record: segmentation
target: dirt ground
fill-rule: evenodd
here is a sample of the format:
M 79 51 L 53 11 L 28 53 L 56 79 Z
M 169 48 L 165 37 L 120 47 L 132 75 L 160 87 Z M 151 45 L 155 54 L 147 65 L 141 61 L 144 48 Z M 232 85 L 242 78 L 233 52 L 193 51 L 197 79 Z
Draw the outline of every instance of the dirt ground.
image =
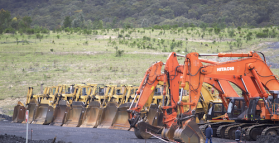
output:
M 119 143 L 162 143 L 164 142 L 156 138 L 153 138 L 145 140 L 136 138 L 133 132 L 129 131 L 121 130 L 117 130 L 98 128 L 85 128 L 65 127 L 55 126 L 43 125 L 29 124 L 29 139 L 31 139 L 31 129 L 32 131 L 32 138 L 33 142 L 51 142 L 56 136 L 56 142 L 79 143 L 93 143 L 91 142 L 106 143 L 110 142 Z M 26 132 L 26 124 L 14 123 L 9 122 L 11 121 L 0 121 L 0 143 L 1 143 L 1 137 L 12 138 L 16 138 L 23 141 L 16 141 L 19 142 L 25 142 Z M 229 140 L 217 138 L 213 138 L 213 143 L 233 143 L 233 140 Z M 245 142 L 248 143 L 257 143 L 255 142 Z M 10 135 L 16 135 L 14 136 L 8 136 Z

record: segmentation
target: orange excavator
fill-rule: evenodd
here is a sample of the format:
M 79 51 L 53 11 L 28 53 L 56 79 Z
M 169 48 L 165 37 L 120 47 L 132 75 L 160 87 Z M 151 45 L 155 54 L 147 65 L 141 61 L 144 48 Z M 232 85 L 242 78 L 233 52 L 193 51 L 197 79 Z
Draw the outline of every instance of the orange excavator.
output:
M 276 76 L 275 76 L 267 65 L 265 59 L 263 59 L 255 52 L 251 52 L 247 54 L 235 54 L 231 53 L 227 54 L 222 53 L 216 54 L 206 54 L 190 53 L 186 55 L 183 77 L 181 86 L 185 85 L 186 81 L 189 81 L 190 89 L 190 97 L 194 99 L 187 103 L 177 103 L 181 109 L 183 105 L 190 105 L 190 109 L 194 109 L 197 102 L 195 98 L 199 96 L 201 87 L 200 85 L 204 82 L 205 76 L 208 75 L 213 78 L 220 78 L 228 81 L 232 81 L 239 78 L 242 84 L 236 84 L 239 86 L 244 86 L 248 94 L 243 94 L 248 96 L 244 97 L 248 109 L 237 117 L 242 118 L 238 124 L 226 128 L 225 132 L 234 131 L 229 129 L 240 126 L 245 128 L 247 134 L 246 138 L 255 140 L 257 135 L 265 135 L 269 134 L 276 135 L 278 134 L 278 123 L 279 119 L 277 110 L 278 106 L 279 83 Z M 176 129 L 174 139 L 180 141 L 184 141 L 188 138 L 183 138 L 183 136 L 187 131 L 189 121 L 186 117 L 192 115 L 191 110 L 183 113 L 183 116 L 178 116 L 179 129 Z M 199 59 L 199 56 L 207 56 L 230 57 L 247 57 L 241 59 L 210 65 L 202 65 L 202 60 Z M 246 78 L 251 80 L 251 84 L 244 83 Z M 248 89 L 256 89 L 258 94 L 250 94 L 254 91 Z M 228 110 L 228 114 L 232 111 L 229 103 Z M 244 104 L 239 103 L 239 107 L 244 106 Z M 244 127 L 247 121 L 250 125 Z M 228 136 L 225 138 L 230 138 L 234 136 Z M 188 74 L 185 72 L 188 71 Z
M 160 81 L 164 81 L 168 78 L 168 85 L 170 85 L 170 94 L 171 106 L 164 106 L 161 108 L 165 111 L 164 114 L 164 123 L 165 127 L 162 133 L 163 137 L 172 140 L 174 131 L 177 127 L 176 120 L 177 114 L 177 110 L 176 106 L 179 99 L 179 91 L 180 77 L 182 73 L 183 69 L 183 65 L 179 65 L 174 52 L 169 57 L 165 66 L 165 74 L 161 74 L 161 69 L 164 64 L 162 62 L 158 62 L 153 65 L 148 69 L 142 82 L 136 94 L 140 95 L 135 107 L 129 109 L 130 117 L 129 121 L 131 127 L 135 128 L 135 133 L 138 138 L 143 138 L 150 137 L 150 135 L 146 134 L 145 129 L 153 133 L 160 133 L 163 128 L 151 126 L 147 126 L 145 122 L 141 121 L 140 117 L 139 112 L 144 105 L 148 99 L 151 92 L 153 92 L 154 88 L 158 83 Z M 199 133 L 198 138 L 203 138 L 202 133 Z M 224 85 L 228 86 L 226 81 L 221 81 Z M 239 97 L 234 91 L 234 96 Z M 199 131 L 196 125 L 194 129 Z M 230 92 L 234 89 L 230 87 Z M 222 87 L 219 87 L 220 92 Z M 203 61 L 207 62 L 206 60 Z M 184 110 L 179 110 L 182 111 Z M 144 128 L 142 129 L 139 128 Z
M 187 67 L 191 65 L 190 61 L 194 61 L 196 66 L 199 65 L 200 67 L 204 67 L 203 66 L 200 62 L 205 62 L 210 63 L 210 62 L 202 59 L 198 59 L 198 53 L 192 53 L 190 54 L 186 55 L 191 57 L 192 55 L 193 60 L 189 60 L 188 62 L 185 62 L 188 66 L 184 66 L 183 73 L 186 73 L 183 77 L 182 82 L 184 79 L 184 84 L 191 79 L 192 81 L 196 81 L 196 84 L 190 84 L 190 89 L 192 88 L 193 89 L 189 91 L 192 92 L 192 96 L 190 96 L 191 101 L 189 102 L 191 103 L 184 103 L 179 102 L 180 107 L 186 105 L 190 105 L 190 109 L 194 109 L 187 112 L 183 113 L 183 110 L 179 110 L 184 114 L 180 114 L 177 119 L 180 128 L 175 132 L 178 134 L 176 140 L 181 141 L 186 140 L 184 139 L 189 139 L 189 136 L 184 136 L 185 138 L 181 138 L 181 133 L 185 131 L 186 130 L 181 127 L 188 127 L 185 125 L 191 125 L 191 120 L 187 120 L 192 113 L 188 112 L 190 111 L 194 111 L 196 107 L 195 106 L 198 100 L 197 97 L 199 97 L 198 93 L 193 91 L 197 91 L 200 92 L 199 86 L 200 86 L 202 82 L 200 82 L 200 80 L 201 76 L 197 76 L 195 75 L 200 75 L 199 70 L 202 68 L 194 70 L 194 68 L 189 68 Z M 259 89 L 262 87 L 257 87 L 258 84 L 255 84 L 255 79 L 257 78 L 245 77 L 245 74 L 241 75 L 237 77 L 233 75 L 229 78 L 230 76 L 226 75 L 222 76 L 208 74 L 206 74 L 211 76 L 210 80 L 215 79 L 221 79 L 229 81 L 235 84 L 245 92 L 243 92 L 244 102 L 243 99 L 242 99 L 237 102 L 232 102 L 236 100 L 233 98 L 225 101 L 223 97 L 223 103 L 229 102 L 226 104 L 229 109 L 228 110 L 228 114 L 230 115 L 234 115 L 232 112 L 234 107 L 237 107 L 241 109 L 239 109 L 233 110 L 239 112 L 237 111 L 242 110 L 238 113 L 242 113 L 243 109 L 244 106 L 249 107 L 247 106 L 252 107 L 249 104 L 251 97 L 256 97 L 260 95 L 261 91 Z M 146 75 L 142 83 L 141 86 L 143 85 L 146 86 L 146 83 L 156 83 L 155 79 L 158 80 L 162 80 L 163 75 L 159 74 L 160 72 L 156 74 L 151 76 L 152 78 L 153 79 L 146 78 L 146 77 L 151 75 L 152 72 L 157 71 L 158 67 L 153 70 L 152 69 L 151 67 L 146 73 Z M 131 107 L 130 110 L 130 119 L 129 121 L 131 125 L 131 127 L 136 126 L 136 122 L 135 122 L 139 116 L 135 116 L 136 112 L 135 111 L 141 108 L 138 106 L 131 110 Z M 170 123 L 166 128 L 166 124 L 165 123 L 165 128 L 162 134 L 164 138 L 172 139 L 168 136 L 170 132 L 173 132 L 173 122 L 168 122 Z M 254 55 L 253 59 L 250 57 L 245 60 L 250 59 L 255 60 L 255 56 L 257 60 L 262 61 L 260 57 L 260 56 L 255 53 L 253 53 Z M 225 71 L 229 71 L 234 69 L 234 67 L 230 67 L 228 68 L 221 68 L 217 69 L 220 71 L 224 70 Z M 230 54 L 230 56 L 247 56 L 247 55 L 251 56 L 252 54 L 250 53 L 248 54 Z M 177 69 L 183 66 L 177 67 L 179 66 L 172 66 L 177 68 L 175 69 L 177 70 L 171 70 L 177 72 L 177 73 L 181 72 L 181 69 Z M 141 92 L 140 96 L 144 95 L 143 93 L 149 91 L 145 91 L 145 86 L 142 91 L 138 90 L 138 93 Z M 175 116 L 171 116 L 174 118 L 170 118 L 165 115 L 164 117 L 169 121 L 175 118 Z M 169 58 L 172 57 L 176 57 L 174 56 L 170 56 L 167 61 L 174 61 L 174 58 Z M 152 89 L 153 86 L 149 84 L 148 86 L 147 84 L 147 89 Z M 203 82 L 207 81 L 204 74 L 202 78 Z M 213 67 L 216 65 L 216 62 L 212 62 L 213 65 L 207 65 Z M 145 102 L 146 101 L 142 101 L 142 103 L 140 102 L 136 103 L 141 105 L 141 104 Z M 237 114 L 244 117 L 245 113 L 243 114 Z M 198 132 L 194 133 L 198 136 L 200 136 Z M 266 67 L 266 65 L 265 64 L 260 67 Z M 248 86 L 247 86 L 247 83 L 253 84 Z M 179 75 L 178 74 L 174 74 L 174 77 Z M 220 54 L 218 55 L 224 56 L 224 54 Z M 198 88 L 193 88 L 194 86 L 192 85 L 194 85 Z M 223 89 L 222 88 L 219 84 L 221 90 Z M 246 59 L 241 59 L 240 61 L 244 60 Z M 189 76 L 187 77 L 187 71 Z M 165 72 L 167 71 L 165 67 Z M 155 65 L 154 63 L 154 67 L 156 67 Z M 195 93 L 194 95 L 193 97 L 193 93 Z M 244 120 L 246 119 L 242 119 L 242 121 Z M 220 84 L 220 82 L 217 83 Z M 191 74 L 194 73 L 196 74 Z M 174 79 L 173 77 L 172 80 Z

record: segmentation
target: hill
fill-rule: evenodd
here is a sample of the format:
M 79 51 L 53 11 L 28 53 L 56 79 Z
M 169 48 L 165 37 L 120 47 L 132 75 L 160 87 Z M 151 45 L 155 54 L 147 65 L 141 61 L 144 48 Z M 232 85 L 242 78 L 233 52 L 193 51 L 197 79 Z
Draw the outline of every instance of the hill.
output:
M 12 17 L 18 16 L 17 17 L 29 16 L 33 19 L 32 26 L 44 26 L 50 29 L 61 27 L 66 16 L 70 17 L 72 21 L 72 26 L 77 27 L 85 26 L 89 28 L 99 28 L 95 26 L 101 21 L 104 28 L 110 28 L 123 27 L 128 24 L 134 27 L 149 27 L 154 25 L 175 24 L 181 26 L 185 23 L 192 23 L 197 25 L 203 23 L 211 24 L 218 23 L 224 23 L 227 25 L 235 27 L 240 26 L 254 26 L 279 25 L 279 5 L 277 0 L 39 0 L 0 0 L 0 9 L 3 9 L 11 11 Z M 79 23 L 78 19 L 82 19 L 82 23 Z

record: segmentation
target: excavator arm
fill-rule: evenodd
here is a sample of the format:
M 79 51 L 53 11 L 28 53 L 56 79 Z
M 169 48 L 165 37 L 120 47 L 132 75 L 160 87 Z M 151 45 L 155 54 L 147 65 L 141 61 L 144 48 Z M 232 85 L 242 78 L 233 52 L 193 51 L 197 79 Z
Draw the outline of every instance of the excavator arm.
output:
M 163 76 L 165 75 L 161 74 L 161 69 L 164 64 L 163 62 L 159 61 L 154 64 L 147 70 L 143 79 L 136 93 L 137 94 L 134 99 L 129 109 L 127 110 L 129 114 L 129 122 L 131 127 L 135 127 L 136 124 L 140 117 L 140 112 L 141 110 L 144 106 L 149 98 L 150 94 L 151 95 L 159 81 L 163 81 L 165 77 Z M 133 106 L 134 102 L 137 97 L 138 94 L 139 96 L 139 98 L 134 107 Z

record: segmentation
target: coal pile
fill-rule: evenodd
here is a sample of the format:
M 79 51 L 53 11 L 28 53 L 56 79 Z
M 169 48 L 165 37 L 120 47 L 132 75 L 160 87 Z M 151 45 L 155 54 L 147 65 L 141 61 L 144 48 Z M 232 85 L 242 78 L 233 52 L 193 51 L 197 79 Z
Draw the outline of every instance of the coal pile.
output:
M 279 139 L 279 136 L 271 135 L 259 135 L 261 136 L 257 136 L 257 142 L 264 143 L 278 143 Z
M 4 134 L 6 135 L 0 135 L 0 143 L 25 143 L 26 141 L 26 139 L 22 137 L 19 137 L 14 135 L 10 135 Z M 65 143 L 64 141 L 57 141 L 57 142 L 53 139 L 48 139 L 50 140 L 28 140 L 28 143 Z
M 12 117 L 9 116 L 4 114 L 0 114 L 0 121 L 12 121 Z

